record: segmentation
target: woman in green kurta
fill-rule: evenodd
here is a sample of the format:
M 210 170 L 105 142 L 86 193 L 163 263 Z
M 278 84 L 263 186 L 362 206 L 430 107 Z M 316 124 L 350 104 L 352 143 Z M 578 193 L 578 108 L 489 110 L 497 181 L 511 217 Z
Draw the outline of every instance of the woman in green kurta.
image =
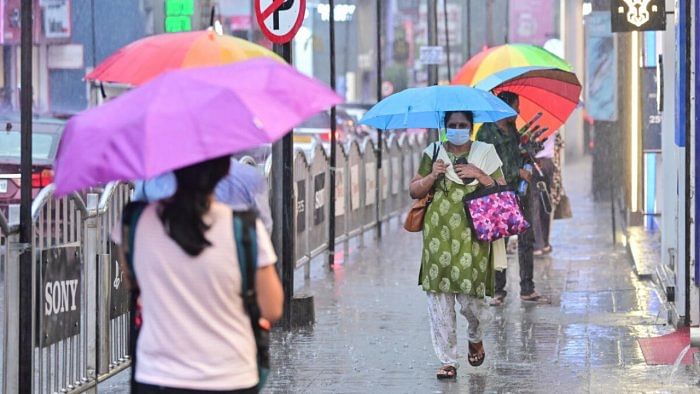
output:
M 418 173 L 411 183 L 411 196 L 419 199 L 434 190 L 433 199 L 426 212 L 423 231 L 423 250 L 419 282 L 428 295 L 432 339 L 436 353 L 443 365 L 437 374 L 437 378 L 452 378 L 456 376 L 457 361 L 455 300 L 461 304 L 460 311 L 469 321 L 469 363 L 474 366 L 482 365 L 485 355 L 482 342 L 482 329 L 480 320 L 486 315 L 484 297 L 493 295 L 494 287 L 491 243 L 478 241 L 473 233 L 471 224 L 465 213 L 463 198 L 478 189 L 504 182 L 499 159 L 492 145 L 469 140 L 474 115 L 468 112 L 448 112 L 445 116 L 448 143 L 434 143 L 424 151 Z

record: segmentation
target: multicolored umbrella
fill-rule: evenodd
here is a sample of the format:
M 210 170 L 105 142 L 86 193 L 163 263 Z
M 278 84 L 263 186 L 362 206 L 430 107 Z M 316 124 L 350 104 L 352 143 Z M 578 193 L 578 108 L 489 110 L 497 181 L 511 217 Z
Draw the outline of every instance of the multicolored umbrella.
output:
M 138 86 L 167 71 L 183 68 L 223 65 L 261 57 L 269 58 L 282 62 L 281 58 L 273 52 L 263 47 L 236 37 L 221 35 L 211 29 L 204 31 L 199 31 L 165 34 L 150 36 L 134 42 L 122 48 L 113 54 L 86 76 L 87 80 L 111 83 L 118 83 Z
M 407 89 L 386 98 L 376 104 L 365 114 L 360 123 L 382 130 L 410 128 L 443 128 L 444 113 L 448 111 L 473 111 L 475 122 L 494 122 L 498 120 L 517 115 L 511 107 L 490 93 L 478 89 L 461 86 L 431 86 L 429 87 Z
M 572 67 L 564 60 L 552 53 L 538 46 L 523 44 L 507 44 L 487 49 L 472 57 L 460 70 L 451 82 L 455 84 L 473 86 L 492 74 L 509 68 L 531 66 L 540 66 L 553 68 L 557 68 L 568 71 L 572 71 Z
M 555 68 L 539 67 L 517 67 L 504 70 L 491 75 L 477 84 L 477 88 L 497 94 L 503 91 L 509 91 L 518 95 L 521 122 L 527 122 L 540 112 L 544 115 L 535 123 L 549 130 L 542 135 L 546 137 L 557 131 L 566 121 L 578 104 L 582 88 L 578 79 L 574 73 Z
M 235 153 L 278 140 L 295 126 L 317 113 L 343 101 L 333 90 L 320 82 L 298 72 L 289 66 L 269 59 L 255 59 L 230 65 L 173 71 L 163 74 L 152 81 L 98 107 L 82 112 L 69 120 L 63 133 L 55 165 L 55 178 L 56 192 L 62 195 L 91 186 L 119 180 L 149 179 L 159 174 L 209 159 Z

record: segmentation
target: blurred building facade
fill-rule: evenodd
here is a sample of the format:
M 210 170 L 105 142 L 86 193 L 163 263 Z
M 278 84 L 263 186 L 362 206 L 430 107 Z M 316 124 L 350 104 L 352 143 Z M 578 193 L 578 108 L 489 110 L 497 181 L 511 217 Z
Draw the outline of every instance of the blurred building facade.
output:
M 593 196 L 601 200 L 615 200 L 614 216 L 624 231 L 622 235 L 633 255 L 638 269 L 648 271 L 663 293 L 669 309 L 669 320 L 675 325 L 696 325 L 700 323 L 700 270 L 696 262 L 698 253 L 696 212 L 700 208 L 694 193 L 697 174 L 695 157 L 698 147 L 695 137 L 699 131 L 695 105 L 696 84 L 694 71 L 698 68 L 698 53 L 695 43 L 700 30 L 697 23 L 700 14 L 696 1 L 656 1 L 656 7 L 665 6 L 666 30 L 615 33 L 611 31 L 611 13 L 621 6 L 613 0 L 595 0 L 581 4 L 586 11 L 584 29 L 585 35 L 586 91 L 585 102 L 589 115 L 595 120 Z
M 89 71 L 119 48 L 144 36 L 164 32 L 166 20 L 165 9 L 167 0 L 126 0 L 112 1 L 90 0 L 34 0 L 34 25 L 33 34 L 35 45 L 33 56 L 34 96 L 34 109 L 37 114 L 49 116 L 67 116 L 85 109 L 93 99 L 94 93 L 83 78 Z M 3 60 L 0 65 L 0 100 L 3 112 L 17 112 L 19 100 L 19 77 L 20 73 L 19 50 L 20 37 L 19 22 L 20 0 L 0 0 L 0 15 L 3 28 L 0 34 L 0 40 L 3 50 Z M 208 0 L 190 0 L 195 7 L 190 19 L 192 29 L 202 29 L 209 25 L 210 11 L 215 2 Z
M 350 102 L 372 103 L 376 101 L 377 51 L 377 0 L 342 0 L 335 2 L 336 55 L 338 91 Z M 427 85 L 427 69 L 419 60 L 420 47 L 428 44 L 427 25 L 428 0 L 383 0 L 381 4 L 382 69 L 385 95 L 409 87 Z M 487 47 L 503 44 L 508 41 L 510 0 L 448 0 L 447 2 L 432 0 L 438 5 L 438 45 L 445 47 L 449 39 L 450 71 L 453 76 L 469 57 Z M 302 28 L 294 40 L 294 62 L 297 69 L 329 83 L 330 71 L 329 9 L 326 1 L 308 0 L 305 20 Z M 258 30 L 250 0 L 217 0 L 217 12 L 227 32 L 271 47 Z M 519 31 L 525 38 L 530 34 L 540 34 L 533 24 L 534 17 L 527 21 L 527 15 L 519 19 Z M 549 14 L 551 22 L 545 23 L 554 31 L 542 33 L 553 37 L 558 35 L 558 7 L 554 7 L 554 11 Z M 439 69 L 439 81 L 446 83 L 450 80 L 446 61 Z M 535 0 L 552 3 L 557 0 Z

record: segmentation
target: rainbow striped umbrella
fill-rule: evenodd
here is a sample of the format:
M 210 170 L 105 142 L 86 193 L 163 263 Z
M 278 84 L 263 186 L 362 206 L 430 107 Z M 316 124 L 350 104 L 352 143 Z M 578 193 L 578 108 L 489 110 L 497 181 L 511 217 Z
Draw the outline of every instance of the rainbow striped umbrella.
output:
M 87 80 L 111 83 L 119 83 L 134 86 L 140 85 L 167 71 L 186 68 L 224 65 L 260 57 L 273 59 L 282 63 L 282 58 L 266 48 L 236 37 L 218 34 L 212 28 L 210 30 L 154 35 L 134 42 L 120 49 L 95 68 L 93 72 L 86 76 Z
M 470 59 L 460 70 L 451 83 L 473 86 L 495 73 L 507 69 L 515 67 L 538 66 L 561 69 L 567 71 L 572 71 L 573 68 L 564 60 L 550 52 L 538 46 L 523 44 L 507 44 L 488 49 L 479 53 Z
M 519 96 L 520 118 L 519 123 L 523 124 L 531 119 L 538 113 L 542 113 L 542 117 L 536 123 L 541 126 L 549 129 L 542 137 L 546 137 L 556 132 L 567 120 L 580 101 L 582 87 L 575 73 L 555 68 L 529 66 L 531 67 L 515 67 L 494 73 L 477 84 L 476 88 L 497 94 L 506 90 Z

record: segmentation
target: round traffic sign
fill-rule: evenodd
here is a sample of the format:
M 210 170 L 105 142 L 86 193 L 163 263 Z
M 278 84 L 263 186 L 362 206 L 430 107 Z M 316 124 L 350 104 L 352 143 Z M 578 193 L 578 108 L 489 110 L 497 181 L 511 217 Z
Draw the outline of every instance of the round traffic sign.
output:
M 303 23 L 306 6 L 306 0 L 255 0 L 255 13 L 258 24 L 262 32 L 268 39 L 274 43 L 281 44 L 291 41 Z

